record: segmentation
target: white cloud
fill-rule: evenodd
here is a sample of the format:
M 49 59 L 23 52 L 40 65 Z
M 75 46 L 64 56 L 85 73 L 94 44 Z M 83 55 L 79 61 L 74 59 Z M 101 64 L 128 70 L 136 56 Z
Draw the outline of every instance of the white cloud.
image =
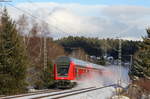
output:
M 118 6 L 98 5 L 91 5 L 71 4 L 62 4 L 50 2 L 48 3 L 33 3 L 35 4 L 27 3 L 21 3 L 15 6 L 25 10 L 26 10 L 31 13 L 35 16 L 37 16 L 46 21 L 49 25 L 51 31 L 51 35 L 56 38 L 59 38 L 65 36 L 71 35 L 78 36 L 97 37 L 101 38 L 108 37 L 113 38 L 117 36 L 124 38 L 142 39 L 141 38 L 141 36 L 146 34 L 145 32 L 145 28 L 147 28 L 150 23 L 150 8 L 148 8 L 140 6 L 128 6 L 126 5 L 122 6 Z M 13 17 L 14 18 L 18 17 L 19 14 L 23 14 L 11 8 L 8 9 Z M 115 34 L 118 33 L 120 34 Z

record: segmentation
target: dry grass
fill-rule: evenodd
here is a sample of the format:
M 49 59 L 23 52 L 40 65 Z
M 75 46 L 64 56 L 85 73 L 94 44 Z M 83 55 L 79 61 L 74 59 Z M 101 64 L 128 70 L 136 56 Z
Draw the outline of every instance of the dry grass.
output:
M 148 79 L 141 78 L 140 80 L 132 82 L 135 84 L 141 87 L 141 90 L 142 88 L 144 92 L 147 91 L 145 92 L 150 92 L 150 80 Z
M 150 91 L 150 80 L 142 78 L 141 79 L 134 81 L 133 82 L 133 83 L 129 85 L 128 90 L 123 93 L 123 95 L 127 96 L 131 99 L 149 99 Z M 144 95 L 148 98 L 143 98 L 143 96 Z

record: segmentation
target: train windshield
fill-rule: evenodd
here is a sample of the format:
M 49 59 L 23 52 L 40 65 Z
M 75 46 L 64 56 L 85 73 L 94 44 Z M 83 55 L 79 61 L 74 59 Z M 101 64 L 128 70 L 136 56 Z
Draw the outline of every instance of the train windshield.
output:
M 70 64 L 70 58 L 68 57 L 63 56 L 56 59 L 57 68 L 57 72 L 58 76 L 65 77 L 69 76 L 68 75 Z
M 68 76 L 69 66 L 65 65 L 57 65 L 57 72 L 58 76 Z

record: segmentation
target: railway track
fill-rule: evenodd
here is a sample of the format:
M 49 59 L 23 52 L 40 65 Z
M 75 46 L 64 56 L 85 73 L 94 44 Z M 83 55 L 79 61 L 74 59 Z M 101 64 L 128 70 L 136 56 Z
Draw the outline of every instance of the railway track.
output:
M 61 90 L 57 91 L 59 90 L 56 91 L 52 90 L 48 90 L 37 92 L 30 93 L 26 94 L 15 95 L 11 96 L 6 96 L 2 97 L 4 96 L 0 97 L 0 99 L 39 99 L 43 97 L 52 96 L 63 94 L 68 93 L 75 91 L 79 91 L 93 88 L 95 87 L 90 87 L 88 88 L 79 89 L 71 90 L 67 90 L 63 91 Z
M 53 98 L 50 99 L 57 99 L 64 98 L 70 96 L 76 95 L 88 92 L 101 89 L 113 86 L 115 85 L 109 85 L 107 86 L 96 88 L 90 89 L 83 91 L 79 92 L 71 93 L 67 95 L 58 96 Z
M 112 84 L 114 85 L 109 85 L 101 87 L 95 88 L 97 87 L 91 87 L 79 89 L 64 90 L 62 91 L 63 90 L 59 91 L 56 91 L 48 90 L 34 93 L 26 94 L 11 96 L 4 97 L 0 97 L 0 99 L 58 99 L 67 97 L 81 94 L 85 93 L 90 92 L 101 89 L 113 86 L 115 87 L 117 85 Z
M 49 98 L 48 97 L 50 98 L 49 99 L 58 99 L 67 97 L 77 95 L 84 93 L 85 93 L 97 90 L 109 87 L 114 86 L 116 85 L 107 85 L 109 86 L 105 86 L 97 88 L 93 88 L 85 90 L 77 91 L 72 92 L 67 94 L 57 95 L 59 96 L 50 97 L 48 96 L 42 97 L 34 98 L 35 99 L 42 99 L 40 98 L 45 99 L 46 99 L 46 97 L 48 98 L 47 99 Z
M 61 90 L 40 90 L 42 91 L 32 92 L 31 92 L 23 94 L 16 95 L 10 96 L 0 96 L 0 99 L 9 99 L 22 97 L 34 95 L 46 93 L 53 92 L 57 92 Z
M 94 89 L 96 87 L 88 87 L 90 88 L 86 88 L 74 90 L 62 92 L 49 95 L 42 96 L 33 98 L 31 99 L 39 99 L 47 97 L 50 97 L 50 99 L 54 99 L 52 98 L 57 96 L 69 94 L 71 93 L 85 91 L 90 89 Z

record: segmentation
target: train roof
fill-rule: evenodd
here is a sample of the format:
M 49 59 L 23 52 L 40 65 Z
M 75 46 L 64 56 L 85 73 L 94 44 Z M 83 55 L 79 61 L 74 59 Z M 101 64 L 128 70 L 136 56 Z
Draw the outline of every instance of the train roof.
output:
M 56 63 L 65 63 L 70 64 L 70 62 L 74 62 L 74 64 L 84 67 L 89 67 L 97 69 L 105 69 L 105 67 L 101 65 L 96 64 L 89 62 L 81 60 L 71 57 L 65 56 L 60 56 L 62 57 L 58 57 L 56 60 Z

